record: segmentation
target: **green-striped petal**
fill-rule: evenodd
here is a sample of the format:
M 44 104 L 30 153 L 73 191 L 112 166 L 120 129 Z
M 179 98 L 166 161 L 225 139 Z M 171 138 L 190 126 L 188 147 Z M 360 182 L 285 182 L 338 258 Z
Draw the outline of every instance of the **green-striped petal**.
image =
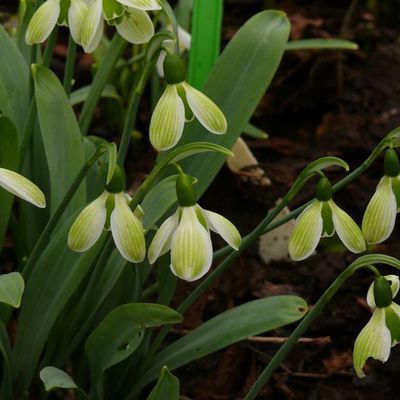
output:
M 343 243 L 349 250 L 355 253 L 359 253 L 366 250 L 366 244 L 362 233 L 360 229 L 353 219 L 343 210 L 336 205 L 333 200 L 330 200 L 329 203 L 332 213 L 332 218 L 333 222 L 336 232 Z
M 166 89 L 158 102 L 152 115 L 149 130 L 151 143 L 156 150 L 163 151 L 174 147 L 181 137 L 183 131 L 185 120 L 185 110 L 183 102 L 179 96 L 177 90 L 176 85 L 167 85 Z
M 195 207 L 181 207 L 182 214 L 180 222 L 172 240 L 171 247 L 171 269 L 174 274 L 185 281 L 193 281 L 198 279 L 205 275 L 211 267 L 213 254 L 210 234 L 206 228 L 200 223 L 197 216 Z
M 68 237 L 68 244 L 71 249 L 77 252 L 83 252 L 89 249 L 97 242 L 103 231 L 106 219 L 106 201 L 108 194 L 105 192 L 83 209 L 74 222 L 70 229 Z
M 102 36 L 104 24 L 102 18 L 102 0 L 71 0 L 71 5 L 69 9 L 68 15 L 70 31 L 74 41 L 82 46 L 87 53 L 93 52 L 100 42 Z
M 30 21 L 26 33 L 25 38 L 27 45 L 32 45 L 36 43 L 41 43 L 45 41 L 48 37 L 56 25 L 60 12 L 60 0 L 47 0 L 39 7 L 32 17 Z
M 295 261 L 299 261 L 308 257 L 313 253 L 317 246 L 321 237 L 323 226 L 323 222 L 321 212 L 323 203 L 320 201 L 315 201 L 307 207 L 300 215 L 297 219 L 295 228 L 294 229 L 289 240 L 289 254 L 291 259 Z
M 394 275 L 386 275 L 385 277 L 388 282 L 390 282 L 391 292 L 392 290 L 392 296 L 393 298 L 398 294 L 400 286 L 400 281 L 398 276 Z M 367 301 L 368 305 L 372 308 L 376 307 L 375 299 L 374 298 L 374 281 L 370 286 L 367 293 Z
M 0 168 L 0 186 L 11 193 L 31 203 L 40 208 L 46 207 L 46 202 L 45 197 L 43 193 L 36 185 L 26 178 L 19 174 L 8 169 Z
M 154 34 L 154 27 L 152 22 L 148 14 L 144 11 L 132 8 L 126 10 L 125 14 L 124 14 L 120 23 L 115 26 L 119 34 L 126 40 L 131 43 L 136 44 L 140 44 L 147 43 L 151 38 Z
M 120 3 L 129 7 L 135 8 L 137 9 L 150 11 L 151 10 L 159 10 L 162 8 L 157 0 L 116 0 Z
M 209 131 L 216 134 L 222 134 L 226 133 L 227 127 L 227 122 L 224 115 L 217 105 L 201 92 L 195 89 L 185 82 L 183 82 L 182 85 L 185 91 L 187 101 L 192 111 L 201 124 Z
M 238 250 L 241 242 L 241 235 L 237 229 L 229 220 L 222 216 L 214 212 L 199 208 L 204 216 L 204 217 L 209 228 L 220 235 L 233 249 Z
M 153 264 L 159 257 L 165 253 L 170 250 L 173 234 L 176 229 L 178 225 L 178 220 L 179 216 L 178 210 L 174 215 L 166 219 L 162 224 L 158 230 L 151 243 L 148 252 L 148 256 L 150 264 Z
M 392 189 L 391 180 L 392 178 L 385 176 L 381 180 L 377 187 L 377 188 L 368 205 L 363 218 L 362 225 L 362 231 L 367 242 L 367 243 L 374 244 L 380 243 L 386 240 L 393 231 L 395 223 L 397 208 L 396 199 Z
M 144 233 L 143 227 L 140 221 L 134 214 L 130 208 L 125 197 L 124 193 L 115 194 L 115 206 L 110 218 L 111 229 L 112 235 L 116 246 L 123 257 L 127 260 L 134 263 L 142 262 L 145 257 L 146 249 Z
M 363 372 L 363 368 L 368 358 L 372 358 L 384 362 L 388 360 L 390 353 L 392 341 L 391 340 L 391 334 L 389 330 L 386 326 L 385 317 L 385 309 L 381 308 L 376 308 L 370 320 L 360 333 L 355 342 L 353 356 L 353 362 L 355 371 L 360 378 L 365 377 L 365 373 Z

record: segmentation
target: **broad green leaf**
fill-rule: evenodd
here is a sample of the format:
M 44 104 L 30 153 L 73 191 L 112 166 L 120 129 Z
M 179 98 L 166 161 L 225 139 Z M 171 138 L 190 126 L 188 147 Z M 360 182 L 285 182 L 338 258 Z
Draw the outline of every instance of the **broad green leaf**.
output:
M 226 47 L 212 70 L 206 83 L 203 92 L 220 107 L 227 119 L 228 125 L 227 133 L 223 135 L 212 135 L 196 121 L 186 124 L 180 145 L 192 142 L 204 141 L 216 143 L 227 148 L 231 148 L 243 130 L 269 85 L 279 65 L 285 49 L 290 29 L 290 24 L 285 14 L 280 11 L 267 10 L 257 14 L 244 24 Z M 200 196 L 212 181 L 225 161 L 225 156 L 218 154 L 202 154 L 182 163 L 184 171 L 200 179 L 197 189 Z
M 182 316 L 175 311 L 163 305 L 146 303 L 133 303 L 122 305 L 116 308 L 109 313 L 92 333 L 86 341 L 85 348 L 91 368 L 92 376 L 97 393 L 101 393 L 101 382 L 99 382 L 99 378 L 106 369 L 124 360 L 134 352 L 143 340 L 145 328 L 164 324 L 177 323 L 182 321 Z
M 223 348 L 252 336 L 276 329 L 299 320 L 304 316 L 307 310 L 307 304 L 303 299 L 295 296 L 273 296 L 247 303 L 220 314 L 203 324 L 192 332 L 168 346 L 152 359 L 150 369 L 140 377 L 132 393 L 140 389 L 158 377 L 158 372 L 162 366 L 166 365 L 173 370 Z
M 44 147 L 49 169 L 51 190 L 49 201 L 51 214 L 53 214 L 85 162 L 83 140 L 74 113 L 64 90 L 55 74 L 45 67 L 34 65 L 33 70 L 35 89 L 35 94 L 38 112 L 38 116 L 42 133 Z M 83 184 L 74 197 L 63 217 L 70 215 L 68 211 L 74 211 L 86 202 L 86 189 Z
M 176 181 L 177 175 L 172 175 L 156 184 L 148 193 L 141 204 L 144 211 L 144 215 L 143 224 L 146 229 L 150 229 L 177 201 L 176 192 Z
M 24 126 L 28 112 L 29 104 L 29 69 L 23 57 L 14 42 L 9 36 L 3 27 L 0 25 L 0 105 L 0 111 L 11 119 L 14 123 L 17 129 L 19 136 L 21 141 Z
M 70 102 L 71 105 L 74 106 L 81 103 L 85 102 L 87 99 L 91 89 L 91 85 L 90 85 L 79 88 L 75 91 L 71 93 Z M 115 87 L 111 85 L 106 85 L 101 94 L 101 98 L 109 98 L 114 99 L 120 102 L 122 100 L 117 91 Z
M 24 281 L 21 274 L 17 272 L 11 272 L 11 273 L 0 275 L 0 302 L 11 306 L 15 308 L 19 308 L 21 304 L 21 301 L 25 286 Z
M 286 50 L 322 50 L 326 49 L 339 50 L 357 50 L 359 46 L 355 43 L 347 40 L 339 39 L 301 39 L 299 40 L 289 41 L 286 46 Z
M 171 374 L 166 366 L 161 369 L 161 373 L 156 385 L 151 392 L 147 399 L 148 400 L 179 400 L 180 396 L 179 397 L 180 387 L 179 380 L 172 374 Z
M 15 126 L 9 118 L 0 115 L 0 167 L 6 168 L 14 171 L 18 171 L 19 161 L 19 153 L 18 134 Z M 2 247 L 12 208 L 13 196 L 7 191 L 1 188 L 0 191 L 0 249 Z
M 89 271 L 92 264 L 98 257 L 98 252 L 104 247 L 104 240 L 100 239 L 93 248 L 83 254 L 75 253 L 66 246 L 68 233 L 75 215 L 68 219 L 56 233 L 36 264 L 27 282 L 20 313 L 16 341 L 13 355 L 16 378 L 19 382 L 18 391 L 22 392 L 27 389 L 34 375 L 52 328 L 56 320 L 65 306 Z
M 74 389 L 78 388 L 78 387 L 72 378 L 64 371 L 54 367 L 49 366 L 44 368 L 40 372 L 40 377 L 45 387 L 45 391 L 50 391 L 58 389 Z

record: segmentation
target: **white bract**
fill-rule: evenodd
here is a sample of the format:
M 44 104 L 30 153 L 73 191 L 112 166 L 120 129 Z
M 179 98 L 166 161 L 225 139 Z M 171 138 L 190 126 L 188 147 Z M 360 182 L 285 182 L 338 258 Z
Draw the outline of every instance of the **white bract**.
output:
M 354 369 L 360 378 L 366 377 L 363 368 L 369 357 L 385 363 L 388 359 L 390 354 L 391 348 L 399 342 L 400 338 L 400 306 L 393 302 L 387 307 L 382 308 L 376 307 L 374 295 L 374 282 L 368 290 L 367 301 L 370 307 L 373 308 L 373 314 L 366 326 L 362 329 L 355 342 L 353 356 Z M 399 277 L 392 275 L 384 276 L 391 284 L 392 298 L 396 296 L 399 290 Z
M 34 184 L 31 181 L 19 174 L 10 170 L 4 168 L 0 168 L 0 186 L 9 192 L 27 201 L 40 208 L 46 207 L 46 202 L 45 197 L 42 191 Z
M 360 229 L 351 217 L 331 200 L 327 201 L 314 200 L 299 216 L 296 221 L 296 225 L 289 240 L 289 254 L 292 260 L 299 261 L 307 258 L 314 252 L 322 236 L 331 236 L 336 232 L 343 243 L 349 250 L 355 253 L 363 252 L 366 248 L 366 244 Z
M 26 34 L 26 42 L 30 45 L 44 42 L 53 30 L 56 24 L 69 26 L 71 35 L 75 42 L 83 47 L 85 52 L 90 53 L 96 49 L 102 39 L 104 28 L 104 19 L 111 25 L 116 25 L 116 29 L 123 38 L 131 43 L 140 44 L 148 42 L 154 34 L 154 26 L 146 11 L 162 9 L 156 0 L 57 0 L 46 0 L 37 10 L 29 23 Z
M 214 212 L 202 209 L 198 204 L 188 207 L 179 207 L 175 214 L 165 220 L 157 232 L 149 248 L 148 254 L 151 265 L 162 255 L 171 250 L 171 269 L 174 274 L 180 278 L 187 281 L 193 281 L 198 279 L 205 275 L 211 267 L 213 255 L 213 249 L 209 230 L 216 232 L 233 248 L 236 250 L 240 247 L 241 238 L 240 234 L 234 225 L 224 217 Z
M 400 177 L 398 176 L 394 177 L 384 176 L 380 181 L 366 209 L 362 223 L 362 231 L 367 242 L 371 244 L 377 244 L 386 240 L 393 231 L 398 210 L 397 202 L 394 189 L 395 187 L 400 185 Z
M 74 222 L 69 232 L 68 239 L 68 244 L 71 249 L 77 252 L 84 252 L 93 246 L 100 237 L 104 229 L 110 228 L 116 246 L 123 257 L 127 260 L 134 263 L 142 262 L 145 257 L 146 249 L 144 231 L 142 224 L 138 216 L 139 208 L 133 212 L 129 206 L 130 197 L 125 192 L 115 193 L 111 193 L 104 191 L 100 196 L 83 209 Z

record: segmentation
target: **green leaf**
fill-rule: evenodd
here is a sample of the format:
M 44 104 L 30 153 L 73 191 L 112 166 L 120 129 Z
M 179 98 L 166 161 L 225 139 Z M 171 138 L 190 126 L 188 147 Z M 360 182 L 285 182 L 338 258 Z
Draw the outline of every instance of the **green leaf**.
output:
M 0 321 L 0 352 L 3 358 L 2 363 L 2 381 L 0 394 L 2 400 L 10 400 L 14 398 L 13 395 L 12 369 L 11 366 L 11 356 L 12 352 L 10 343 L 8 333 L 2 321 Z
M 166 366 L 161 369 L 161 373 L 156 385 L 151 392 L 147 399 L 148 400 L 179 400 L 180 385 L 178 380 L 175 376 L 171 374 Z
M 11 273 L 0 275 L 0 302 L 11 306 L 15 308 L 19 308 L 21 304 L 21 301 L 25 286 L 24 281 L 21 274 L 17 272 L 11 272 Z
M 150 229 L 177 201 L 176 192 L 176 181 L 177 175 L 172 175 L 153 186 L 146 196 L 141 204 L 144 212 L 143 224 L 146 230 Z
M 269 136 L 266 132 L 259 128 L 249 123 L 247 123 L 243 130 L 243 134 L 256 139 L 267 139 Z
M 0 78 L 0 111 L 10 118 L 11 118 L 15 125 L 19 134 L 19 138 L 21 142 L 24 126 L 29 106 L 29 69 L 23 57 L 15 44 L 0 24 Z
M 91 88 L 91 84 L 86 86 L 82 87 L 71 93 L 70 102 L 72 106 L 82 103 L 86 101 L 89 95 Z M 106 85 L 101 94 L 101 98 L 108 98 L 117 100 L 119 102 L 123 101 L 122 100 L 117 91 L 115 87 L 111 85 Z
M 13 359 L 16 377 L 18 381 L 18 391 L 23 392 L 28 388 L 33 377 L 52 328 L 55 322 L 63 309 L 89 271 L 92 264 L 97 259 L 99 250 L 104 246 L 104 240 L 100 239 L 93 248 L 83 254 L 73 252 L 66 244 L 69 229 L 76 214 L 62 225 L 56 233 L 36 264 L 27 282 L 20 313 L 17 335 L 13 355 Z
M 307 310 L 307 304 L 303 299 L 295 296 L 275 296 L 249 302 L 220 314 L 203 324 L 192 332 L 168 346 L 152 359 L 150 369 L 140 377 L 133 392 L 139 390 L 156 378 L 161 367 L 167 365 L 172 370 L 180 367 L 209 354 L 252 336 L 278 328 L 297 321 L 303 317 Z
M 9 118 L 0 115 L 0 166 L 14 171 L 18 171 L 19 161 L 19 153 L 18 134 L 15 126 Z M 0 191 L 0 248 L 2 248 L 12 208 L 13 196 L 7 191 L 1 188 Z
M 102 372 L 108 368 L 122 361 L 132 354 L 138 348 L 144 337 L 144 328 L 166 324 L 182 322 L 182 316 L 175 311 L 163 305 L 146 303 L 133 303 L 122 305 L 111 311 L 103 320 L 92 333 L 86 341 L 85 348 L 90 364 L 95 390 L 101 393 L 101 382 L 99 382 Z
M 347 40 L 339 39 L 302 39 L 288 42 L 286 46 L 286 51 L 299 50 L 357 50 L 359 46 L 355 43 Z
M 44 368 L 40 372 L 40 378 L 44 384 L 46 392 L 52 391 L 58 389 L 74 389 L 78 388 L 78 387 L 71 377 L 64 371 L 54 367 L 49 366 Z
M 74 113 L 64 90 L 56 75 L 47 68 L 36 65 L 32 66 L 35 86 L 35 94 L 38 110 L 38 114 L 50 176 L 51 191 L 50 196 L 50 210 L 52 215 L 83 166 L 85 161 L 83 140 Z M 68 216 L 70 212 L 75 210 L 86 203 L 86 190 L 85 185 L 81 185 L 63 216 Z
M 226 135 L 212 135 L 196 121 L 186 124 L 180 145 L 206 140 L 228 148 L 232 147 L 248 122 L 269 85 L 279 65 L 285 49 L 290 29 L 290 24 L 285 14 L 280 11 L 267 10 L 257 14 L 244 24 L 225 48 L 211 72 L 203 91 L 207 96 L 217 104 L 226 116 L 228 124 L 228 129 Z M 217 154 L 198 155 L 183 163 L 185 172 L 200 179 L 197 188 L 199 195 L 203 193 L 214 178 L 225 161 L 225 156 Z

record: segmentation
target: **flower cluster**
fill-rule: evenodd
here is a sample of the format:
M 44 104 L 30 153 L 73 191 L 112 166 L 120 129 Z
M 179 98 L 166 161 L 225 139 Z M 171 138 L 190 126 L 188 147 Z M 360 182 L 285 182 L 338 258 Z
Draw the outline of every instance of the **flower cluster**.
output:
M 164 221 L 154 237 L 148 252 L 149 261 L 152 265 L 160 256 L 171 250 L 171 270 L 176 276 L 187 281 L 193 281 L 202 277 L 211 267 L 213 252 L 210 230 L 219 233 L 230 246 L 237 250 L 241 241 L 240 234 L 232 223 L 222 216 L 216 213 L 202 209 L 196 202 L 193 186 L 193 179 L 182 173 L 177 178 L 176 188 L 179 207 L 175 213 Z M 121 171 L 117 168 L 112 180 L 101 195 L 82 210 L 71 227 L 68 238 L 68 243 L 71 249 L 78 252 L 86 251 L 95 244 L 100 237 L 104 229 L 110 229 L 115 243 L 120 253 L 127 261 L 136 263 L 144 260 L 146 252 L 145 233 L 141 220 L 142 212 L 139 206 L 134 212 L 129 208 L 130 198 L 123 190 L 124 182 Z
M 119 34 L 130 43 L 139 44 L 148 42 L 154 34 L 154 26 L 147 12 L 161 9 L 157 0 L 47 0 L 37 9 L 30 22 L 26 34 L 26 42 L 30 45 L 44 42 L 57 24 L 69 27 L 71 35 L 75 42 L 82 46 L 87 53 L 93 52 L 99 44 L 103 35 L 104 23 L 115 26 Z
M 377 277 L 368 290 L 367 299 L 368 304 L 373 310 L 372 316 L 366 326 L 362 329 L 355 342 L 353 356 L 353 362 L 355 371 L 360 378 L 365 376 L 363 369 L 368 358 L 373 358 L 382 362 L 386 362 L 390 356 L 391 347 L 395 346 L 400 340 L 400 306 L 392 301 L 399 291 L 399 278 L 394 275 Z

